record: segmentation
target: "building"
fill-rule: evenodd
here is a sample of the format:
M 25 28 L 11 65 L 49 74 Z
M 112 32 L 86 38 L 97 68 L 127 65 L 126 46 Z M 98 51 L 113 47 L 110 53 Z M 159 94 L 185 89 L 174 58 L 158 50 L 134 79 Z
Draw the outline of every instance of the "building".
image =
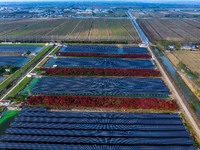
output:
M 181 45 L 181 50 L 197 50 L 196 45 L 183 45 L 182 47 Z
M 175 49 L 175 46 L 174 45 L 170 45 L 167 47 L 171 50 Z
M 7 106 L 11 104 L 12 102 L 12 100 L 2 100 L 1 102 L 0 100 L 0 105 L 3 106 Z

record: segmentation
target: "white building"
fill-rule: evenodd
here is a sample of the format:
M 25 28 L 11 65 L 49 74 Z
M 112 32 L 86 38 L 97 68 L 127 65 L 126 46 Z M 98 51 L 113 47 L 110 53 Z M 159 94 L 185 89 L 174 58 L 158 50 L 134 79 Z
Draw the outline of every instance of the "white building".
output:
M 12 100 L 2 100 L 1 102 L 0 100 L 0 105 L 3 106 L 7 106 L 11 104 L 12 102 Z

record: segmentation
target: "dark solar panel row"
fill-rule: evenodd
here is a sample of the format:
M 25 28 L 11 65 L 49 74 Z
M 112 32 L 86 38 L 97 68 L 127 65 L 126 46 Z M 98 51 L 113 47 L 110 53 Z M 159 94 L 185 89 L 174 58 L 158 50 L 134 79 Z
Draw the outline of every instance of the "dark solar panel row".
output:
M 186 130 L 184 125 L 183 124 L 173 125 L 154 125 L 156 124 L 150 125 L 136 125 L 130 124 L 132 125 L 116 124 L 83 124 L 69 123 L 71 124 L 65 123 L 38 123 L 20 122 L 12 122 L 10 126 L 14 128 L 21 128 L 40 129 L 59 129 L 78 130 L 102 130 L 107 131 L 105 130 L 112 131 L 153 131 L 184 131 Z
M 47 109 L 42 107 L 41 108 L 36 108 L 36 107 L 29 107 L 27 106 L 22 108 L 22 111 L 21 112 L 23 112 L 24 114 L 29 114 L 30 113 L 30 114 L 34 114 L 34 113 L 31 112 L 38 112 L 41 113 L 41 112 L 46 112 Z M 35 114 L 36 114 L 36 113 Z
M 127 68 L 148 69 L 155 69 L 154 65 L 153 64 L 150 60 L 139 60 L 129 59 L 111 58 L 58 58 L 56 59 L 50 58 L 44 67 L 53 67 L 53 65 L 57 65 L 57 67 L 61 67 L 68 68 L 72 67 L 95 68 Z
M 119 48 L 116 46 L 107 46 L 91 45 L 86 45 L 82 46 L 74 45 L 70 45 L 66 47 L 64 47 L 58 52 L 90 52 L 95 53 L 112 54 L 147 54 L 148 52 L 146 48 L 138 47 L 129 47 Z
M 27 108 L 29 107 L 23 109 L 19 116 L 15 118 L 16 122 L 13 122 L 6 131 L 5 135 L 1 136 L 0 141 L 0 148 L 9 149 L 85 149 L 136 149 L 184 149 L 196 149 L 194 142 L 182 122 L 178 114 L 163 114 L 119 113 L 82 112 L 53 112 L 44 110 L 41 108 L 36 111 L 37 108 Z M 26 110 L 35 110 L 33 111 L 24 111 Z M 43 116 L 39 116 L 39 114 L 43 114 Z M 59 117 L 55 117 L 57 113 Z
M 44 122 L 49 123 L 72 123 L 89 124 L 94 124 L 98 123 L 103 124 L 132 124 L 137 125 L 135 124 L 146 125 L 144 124 L 153 125 L 153 124 L 160 125 L 177 125 L 182 124 L 181 120 L 179 119 L 171 120 L 173 119 L 125 119 L 121 118 L 109 119 L 89 118 L 60 118 L 42 117 L 17 117 L 16 116 L 15 121 L 20 122 L 31 122 L 35 123 L 40 122 L 40 123 Z
M 59 149 L 59 150 L 63 149 L 68 150 L 105 150 L 197 150 L 197 148 L 193 146 L 134 146 L 114 145 L 85 145 L 75 144 L 77 145 L 69 144 L 52 144 L 34 143 L 10 143 L 6 142 L 2 143 L 0 141 L 0 148 L 3 149 L 43 149 L 54 150 Z
M 100 95 L 111 96 L 115 95 L 117 96 L 119 95 L 132 96 L 135 94 L 151 94 L 149 95 L 155 94 L 159 96 L 162 95 L 168 96 L 170 94 L 169 90 L 162 79 L 158 78 L 106 78 L 84 77 L 42 77 L 37 83 L 33 89 L 32 87 L 31 93 L 36 95 L 43 94 L 57 94 L 64 95 L 62 94 L 89 95 Z
M 13 66 L 20 67 L 24 65 L 29 59 L 29 58 L 21 56 L 0 56 L 0 66 L 12 65 Z
M 45 112 L 46 108 L 41 108 L 37 109 L 37 108 L 26 107 L 22 109 L 24 110 L 18 114 L 20 115 L 18 116 L 40 117 L 44 117 L 67 118 L 107 118 L 105 119 L 112 118 L 124 118 L 130 119 L 128 118 L 137 119 L 180 119 L 179 114 L 177 113 L 170 114 L 156 113 L 143 114 L 139 113 L 115 113 L 109 112 L 99 113 L 89 112 L 91 113 L 83 112 L 82 113 L 76 112 L 67 112 L 69 113 L 63 112 L 50 112 L 46 111 Z M 28 111 L 42 111 L 40 112 L 33 112 L 35 113 L 29 112 L 22 112 L 25 111 L 27 111 L 28 108 Z
M 31 135 L 58 136 L 65 136 L 84 137 L 95 137 L 93 138 L 100 137 L 118 137 L 137 138 L 188 138 L 189 136 L 187 131 L 153 131 L 155 132 L 149 131 L 116 131 L 92 130 L 64 130 L 46 129 L 22 129 L 14 128 L 10 128 L 6 130 L 7 135 L 8 134 L 27 135 Z
M 38 46 L 21 46 L 17 45 L 19 46 L 0 46 L 0 52 L 19 52 L 23 53 L 29 51 L 33 52 L 37 52 L 41 50 L 42 47 Z
M 194 145 L 194 143 L 192 139 L 188 138 L 129 138 L 119 137 L 115 138 L 111 137 L 75 137 L 69 136 L 71 137 L 59 136 L 40 136 L 20 135 L 14 135 L 8 134 L 10 135 L 5 135 L 0 138 L 1 140 L 9 142 L 18 142 L 16 141 L 23 142 L 27 142 L 34 143 L 32 142 L 49 143 L 56 143 L 75 144 L 101 144 L 120 145 L 171 145 L 169 146 L 176 145 L 185 145 L 189 146 Z

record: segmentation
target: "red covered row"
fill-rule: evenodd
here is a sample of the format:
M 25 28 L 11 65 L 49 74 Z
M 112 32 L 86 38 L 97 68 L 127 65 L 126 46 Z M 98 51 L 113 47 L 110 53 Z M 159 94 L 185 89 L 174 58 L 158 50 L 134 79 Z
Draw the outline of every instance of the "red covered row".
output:
M 82 57 L 98 57 L 113 58 L 127 58 L 142 59 L 150 59 L 151 57 L 150 55 L 146 54 L 107 54 L 87 52 L 77 52 L 79 53 L 75 52 L 58 52 L 57 55 L 60 56 L 67 56 Z
M 165 110 L 169 110 L 173 111 L 178 109 L 178 107 L 175 101 L 176 100 L 165 100 L 157 98 L 128 98 L 110 97 L 90 96 L 31 96 L 26 102 L 27 105 L 40 105 L 49 107 L 54 108 L 52 107 L 57 107 L 64 108 L 62 107 L 69 108 L 92 108 L 90 107 L 97 108 L 111 108 L 122 109 L 120 108 L 129 109 L 144 109 Z
M 109 68 L 41 68 L 42 71 L 45 71 L 45 74 L 50 75 L 55 75 L 76 76 L 74 75 L 83 76 L 133 76 L 150 77 L 156 77 L 161 76 L 161 75 L 160 71 L 155 70 L 151 69 L 127 69 Z

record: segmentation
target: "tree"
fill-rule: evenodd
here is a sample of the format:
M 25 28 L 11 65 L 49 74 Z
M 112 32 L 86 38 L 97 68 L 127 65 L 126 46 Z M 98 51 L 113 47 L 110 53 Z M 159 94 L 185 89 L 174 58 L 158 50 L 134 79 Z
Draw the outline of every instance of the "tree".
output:
M 5 72 L 5 68 L 2 66 L 0 66 L 0 74 L 6 73 Z
M 181 46 L 181 43 L 180 42 L 176 42 L 175 41 L 174 46 L 176 50 L 180 50 Z
M 27 50 L 29 51 L 26 51 L 26 54 L 29 55 L 31 54 L 31 51 Z

